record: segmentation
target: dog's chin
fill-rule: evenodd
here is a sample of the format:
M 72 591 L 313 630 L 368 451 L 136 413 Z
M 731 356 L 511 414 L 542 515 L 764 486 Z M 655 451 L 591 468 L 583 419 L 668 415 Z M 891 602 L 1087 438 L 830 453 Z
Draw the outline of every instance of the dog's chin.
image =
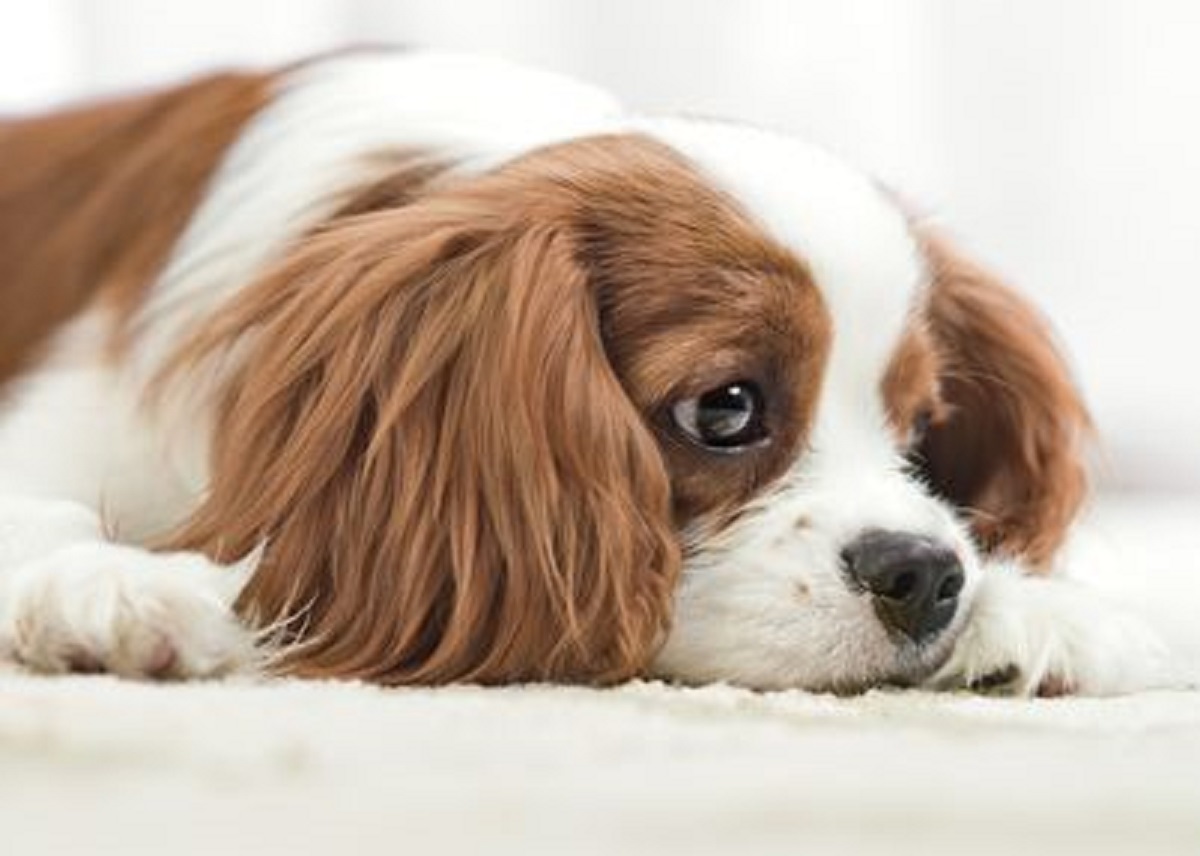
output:
M 930 680 L 951 659 L 962 627 L 955 626 L 944 631 L 931 641 L 915 644 L 907 640 L 900 640 L 896 642 L 889 661 L 873 674 L 835 677 L 825 683 L 795 687 L 812 692 L 824 692 L 846 696 L 859 695 L 873 690 L 886 688 L 909 689 L 927 686 Z
M 894 639 L 884 651 L 881 647 L 870 665 L 859 662 L 854 670 L 832 668 L 822 674 L 791 675 L 761 671 L 751 674 L 734 672 L 725 674 L 716 668 L 694 669 L 679 668 L 679 663 L 658 663 L 650 670 L 649 675 L 678 685 L 697 686 L 714 683 L 722 683 L 762 692 L 800 691 L 848 696 L 859 695 L 873 690 L 887 688 L 916 688 L 928 685 L 930 680 L 951 658 L 962 629 L 961 624 L 957 622 L 932 640 L 918 644 L 902 638 Z
M 905 642 L 898 646 L 897 654 L 898 668 L 883 683 L 890 686 L 911 688 L 925 686 L 928 682 L 949 660 L 953 654 L 958 639 L 961 634 L 961 627 L 955 627 L 945 631 L 928 643 L 916 644 Z

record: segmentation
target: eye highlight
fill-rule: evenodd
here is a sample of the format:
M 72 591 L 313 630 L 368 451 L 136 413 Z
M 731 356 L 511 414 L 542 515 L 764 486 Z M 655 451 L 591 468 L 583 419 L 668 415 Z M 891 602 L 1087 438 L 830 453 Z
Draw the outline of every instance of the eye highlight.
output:
M 766 440 L 768 436 L 764 420 L 764 401 L 759 387 L 751 381 L 739 380 L 709 390 L 698 396 L 681 400 L 672 407 L 671 414 L 676 426 L 691 440 L 708 449 L 725 452 L 736 452 Z

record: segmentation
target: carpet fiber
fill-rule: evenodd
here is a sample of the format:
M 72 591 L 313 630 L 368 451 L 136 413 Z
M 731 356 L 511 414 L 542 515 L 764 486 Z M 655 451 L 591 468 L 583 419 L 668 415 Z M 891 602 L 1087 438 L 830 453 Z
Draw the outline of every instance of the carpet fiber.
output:
M 795 692 L 759 694 L 721 686 L 690 690 L 646 682 L 606 691 L 545 687 L 503 689 L 383 690 L 361 685 L 249 681 L 163 686 L 128 683 L 104 677 L 38 678 L 10 671 L 0 674 L 0 851 L 6 854 L 375 853 L 902 853 L 1010 854 L 1018 847 L 1061 853 L 1200 853 L 1200 691 L 1155 692 L 1113 699 L 1010 700 L 913 692 L 875 692 L 849 700 Z M 1109 528 L 1137 550 L 1154 544 L 1155 569 L 1187 560 L 1200 580 L 1196 503 L 1138 503 L 1109 511 Z

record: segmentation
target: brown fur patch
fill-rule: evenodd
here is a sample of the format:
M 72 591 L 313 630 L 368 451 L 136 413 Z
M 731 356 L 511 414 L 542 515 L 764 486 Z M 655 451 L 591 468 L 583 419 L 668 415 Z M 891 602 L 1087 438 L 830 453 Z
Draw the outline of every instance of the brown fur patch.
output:
M 398 192 L 399 205 L 343 218 L 305 238 L 282 264 L 245 292 L 176 356 L 165 381 L 240 342 L 246 352 L 221 401 L 210 495 L 171 543 L 229 560 L 265 543 L 262 562 L 238 606 L 258 622 L 298 613 L 288 669 L 306 675 L 355 676 L 393 683 L 620 680 L 641 671 L 666 632 L 680 559 L 677 523 L 733 507 L 785 469 L 802 442 L 828 349 L 829 317 L 801 265 L 767 239 L 669 149 L 641 137 L 615 136 L 572 142 L 530 154 L 490 175 L 449 184 L 414 200 Z M 703 452 L 680 439 L 664 417 L 677 397 L 752 376 L 769 395 L 774 443 L 733 457 Z
M 616 173 L 611 187 L 593 195 L 580 227 L 579 258 L 598 289 L 602 330 L 615 371 L 656 434 L 671 477 L 674 514 L 680 526 L 704 517 L 711 526 L 721 527 L 767 484 L 783 474 L 794 461 L 806 437 L 820 392 L 833 326 L 825 303 L 802 261 L 772 241 L 732 201 L 703 182 L 674 153 L 651 160 L 647 143 L 628 153 L 629 165 Z M 682 437 L 673 424 L 669 407 L 676 401 L 744 378 L 758 383 L 766 400 L 766 424 L 773 441 L 761 449 L 733 455 L 713 454 Z
M 268 76 L 227 74 L 206 78 L 169 91 L 81 107 L 45 117 L 0 123 L 0 384 L 33 361 L 36 350 L 58 326 L 98 299 L 107 302 L 120 316 L 130 312 L 159 271 L 201 197 L 208 179 L 241 127 L 268 99 Z
M 965 510 L 982 545 L 1044 565 L 1060 545 L 1086 493 L 1087 476 L 1082 453 L 1091 432 L 1091 421 L 1047 324 L 1026 301 L 989 272 L 960 254 L 942 235 L 922 235 L 932 274 L 927 318 L 941 365 L 940 390 L 947 407 L 945 418 L 933 425 L 919 450 L 926 472 L 935 489 Z
M 898 441 L 903 445 L 922 438 L 913 436 L 916 423 L 926 417 L 930 427 L 946 417 L 946 409 L 940 394 L 939 374 L 941 367 L 934 339 L 928 328 L 924 306 L 911 318 L 886 370 L 881 389 L 889 421 Z

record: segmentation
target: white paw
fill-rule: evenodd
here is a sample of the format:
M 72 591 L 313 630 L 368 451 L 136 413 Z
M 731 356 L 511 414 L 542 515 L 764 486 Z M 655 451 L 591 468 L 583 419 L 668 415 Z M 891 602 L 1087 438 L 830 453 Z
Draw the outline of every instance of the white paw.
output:
M 0 648 L 9 647 L 14 658 L 30 668 L 41 672 L 104 671 L 127 677 L 186 678 L 216 676 L 247 668 L 255 662 L 254 634 L 240 624 L 230 607 L 246 575 L 243 567 L 222 568 L 195 554 L 157 554 L 109 543 L 91 543 L 64 548 L 14 570 L 0 622 Z
M 1166 647 L 1148 626 L 1127 614 L 1115 603 L 1101 598 L 1087 586 L 1063 580 L 1025 577 L 1005 566 L 986 570 L 972 612 L 949 660 L 930 681 L 931 686 L 941 689 L 961 688 L 1018 695 L 1107 695 L 1143 689 L 1158 684 L 1165 671 Z

